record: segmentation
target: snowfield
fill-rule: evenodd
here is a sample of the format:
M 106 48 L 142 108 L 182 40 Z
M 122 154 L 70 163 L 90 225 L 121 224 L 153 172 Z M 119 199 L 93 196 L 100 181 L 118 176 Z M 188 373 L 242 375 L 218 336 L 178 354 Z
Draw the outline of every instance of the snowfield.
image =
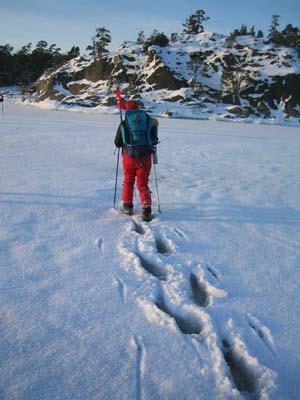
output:
M 162 212 L 149 224 L 141 222 L 138 216 L 126 217 L 112 208 L 116 161 L 113 142 L 119 116 L 43 110 L 6 101 L 4 117 L 0 121 L 0 143 L 1 147 L 0 240 L 1 261 L 0 276 L 0 398 L 7 400 L 38 400 L 114 399 L 135 400 L 300 399 L 300 297 L 300 128 L 227 122 L 160 119 L 158 181 Z M 152 175 L 153 208 L 156 212 L 155 186 Z M 135 201 L 137 215 L 140 207 L 137 195 Z M 121 179 L 120 173 L 118 196 L 120 201 Z

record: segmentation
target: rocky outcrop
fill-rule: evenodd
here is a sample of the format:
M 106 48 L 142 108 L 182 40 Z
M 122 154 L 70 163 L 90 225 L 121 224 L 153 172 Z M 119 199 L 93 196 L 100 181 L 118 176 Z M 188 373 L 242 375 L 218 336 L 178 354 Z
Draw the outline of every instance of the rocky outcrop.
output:
M 146 78 L 146 82 L 151 85 L 152 85 L 153 89 L 158 90 L 164 89 L 173 90 L 177 90 L 181 88 L 186 87 L 187 83 L 176 78 L 168 67 L 164 65 L 160 65 Z
M 77 81 L 85 79 L 92 82 L 96 82 L 100 80 L 108 80 L 110 76 L 111 72 L 113 68 L 113 64 L 110 59 L 95 59 L 91 61 L 83 63 L 83 62 L 74 65 L 74 68 L 72 72 L 72 80 Z
M 141 104 L 161 104 L 165 101 L 170 116 L 176 114 L 175 103 L 195 109 L 202 109 L 213 113 L 213 107 L 223 103 L 228 117 L 247 118 L 254 115 L 270 118 L 282 111 L 286 117 L 300 118 L 300 83 L 299 62 L 296 51 L 283 47 L 279 50 L 262 39 L 247 37 L 238 38 L 231 46 L 226 46 L 226 36 L 203 32 L 198 35 L 178 35 L 177 41 L 165 47 L 154 45 L 144 50 L 142 45 L 126 42 L 110 57 L 103 59 L 86 60 L 82 58 L 72 60 L 56 70 L 49 71 L 36 82 L 35 101 L 41 101 L 47 99 L 57 100 L 65 104 L 75 104 L 93 108 L 98 105 L 115 106 L 115 100 L 112 94 L 116 85 L 120 85 L 127 96 L 136 97 Z

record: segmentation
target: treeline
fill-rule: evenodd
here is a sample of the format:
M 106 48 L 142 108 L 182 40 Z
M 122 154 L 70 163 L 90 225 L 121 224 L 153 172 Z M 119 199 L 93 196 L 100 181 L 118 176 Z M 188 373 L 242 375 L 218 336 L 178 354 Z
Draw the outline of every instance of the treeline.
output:
M 69 60 L 80 55 L 80 51 L 79 47 L 73 46 L 68 53 L 62 53 L 60 48 L 53 44 L 49 44 L 41 39 L 33 50 L 31 42 L 15 53 L 13 47 L 8 44 L 0 45 L 0 86 L 18 84 L 16 85 L 27 86 L 34 82 L 48 69 L 57 67 Z M 269 32 L 265 40 L 267 42 L 294 48 L 300 50 L 300 29 L 289 24 L 282 30 L 279 29 L 279 15 L 273 15 Z M 92 42 L 86 49 L 90 56 L 97 58 L 105 58 L 109 55 L 108 47 L 111 42 L 111 35 L 109 30 L 104 27 L 96 28 L 96 33 L 92 38 Z M 181 34 L 174 33 L 169 37 L 155 29 L 147 39 L 143 31 L 138 34 L 137 43 L 143 45 L 144 52 L 152 45 L 158 45 L 162 47 L 169 45 L 170 41 L 175 42 Z M 196 10 L 193 14 L 188 17 L 183 24 L 182 35 L 191 35 L 198 34 L 204 31 L 204 23 L 209 19 L 204 10 Z M 240 29 L 234 29 L 227 38 L 226 45 L 231 48 L 237 36 L 248 35 L 259 38 L 264 38 L 264 33 L 260 30 L 256 32 L 253 25 L 249 30 L 246 25 L 242 25 Z
M 37 43 L 35 48 L 32 50 L 32 44 L 30 43 L 24 46 L 20 50 L 13 54 L 13 47 L 8 44 L 0 45 L 0 85 L 13 85 L 15 84 L 23 86 L 29 85 L 35 81 L 44 73 L 46 69 L 58 66 L 71 59 L 79 55 L 80 51 L 79 47 L 73 46 L 67 54 L 61 53 L 61 49 L 54 44 L 49 45 L 46 41 L 41 40 Z
M 289 24 L 282 30 L 279 29 L 280 23 L 279 24 L 280 16 L 276 14 L 272 16 L 271 26 L 265 42 L 273 43 L 277 45 L 281 45 L 292 48 L 299 49 L 300 51 L 300 28 L 295 27 Z M 229 35 L 227 41 L 234 41 L 236 37 L 240 36 L 249 35 L 259 38 L 263 38 L 264 34 L 261 30 L 255 31 L 255 27 L 253 25 L 250 29 L 244 24 L 238 29 L 234 29 Z

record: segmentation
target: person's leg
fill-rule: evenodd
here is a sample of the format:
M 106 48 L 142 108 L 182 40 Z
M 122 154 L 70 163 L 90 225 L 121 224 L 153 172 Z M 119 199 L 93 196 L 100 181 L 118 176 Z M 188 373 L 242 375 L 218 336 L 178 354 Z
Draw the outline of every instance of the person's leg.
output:
M 132 204 L 133 202 L 133 191 L 135 182 L 136 168 L 136 161 L 134 158 L 130 157 L 125 153 L 124 153 L 122 158 L 123 160 L 123 172 L 124 176 L 123 183 L 123 188 L 122 199 L 124 204 Z
M 149 155 L 140 160 L 137 163 L 137 169 L 136 173 L 137 179 L 137 186 L 139 193 L 142 205 L 143 208 L 152 206 L 151 205 L 151 193 L 148 186 L 149 177 L 152 163 L 152 159 L 151 155 Z

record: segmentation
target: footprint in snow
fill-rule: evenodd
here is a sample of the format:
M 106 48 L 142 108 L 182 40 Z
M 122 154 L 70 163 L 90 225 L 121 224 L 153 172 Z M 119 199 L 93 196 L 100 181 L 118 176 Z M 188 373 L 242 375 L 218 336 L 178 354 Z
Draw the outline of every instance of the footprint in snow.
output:
M 190 283 L 192 291 L 193 297 L 194 302 L 198 305 L 204 308 L 205 307 L 209 306 L 210 297 L 206 289 L 205 285 L 200 281 L 199 280 L 196 275 L 192 273 L 190 276 Z
M 137 233 L 141 235 L 144 235 L 145 234 L 145 230 L 144 227 L 132 218 L 133 226 L 133 230 Z
M 167 255 L 171 253 L 172 251 L 172 250 L 168 242 L 164 240 L 158 236 L 155 237 L 155 242 L 156 248 L 158 253 Z
M 180 331 L 185 335 L 200 334 L 202 330 L 202 323 L 193 315 L 187 315 L 186 313 L 182 313 L 177 310 L 176 312 L 171 309 L 164 300 L 163 296 L 159 296 L 155 304 L 159 309 L 170 317 L 174 319 Z
M 148 260 L 145 256 L 139 253 L 135 253 L 135 254 L 139 261 L 141 266 L 149 273 L 155 277 L 163 281 L 167 280 L 167 271 L 157 264 L 152 261 Z

